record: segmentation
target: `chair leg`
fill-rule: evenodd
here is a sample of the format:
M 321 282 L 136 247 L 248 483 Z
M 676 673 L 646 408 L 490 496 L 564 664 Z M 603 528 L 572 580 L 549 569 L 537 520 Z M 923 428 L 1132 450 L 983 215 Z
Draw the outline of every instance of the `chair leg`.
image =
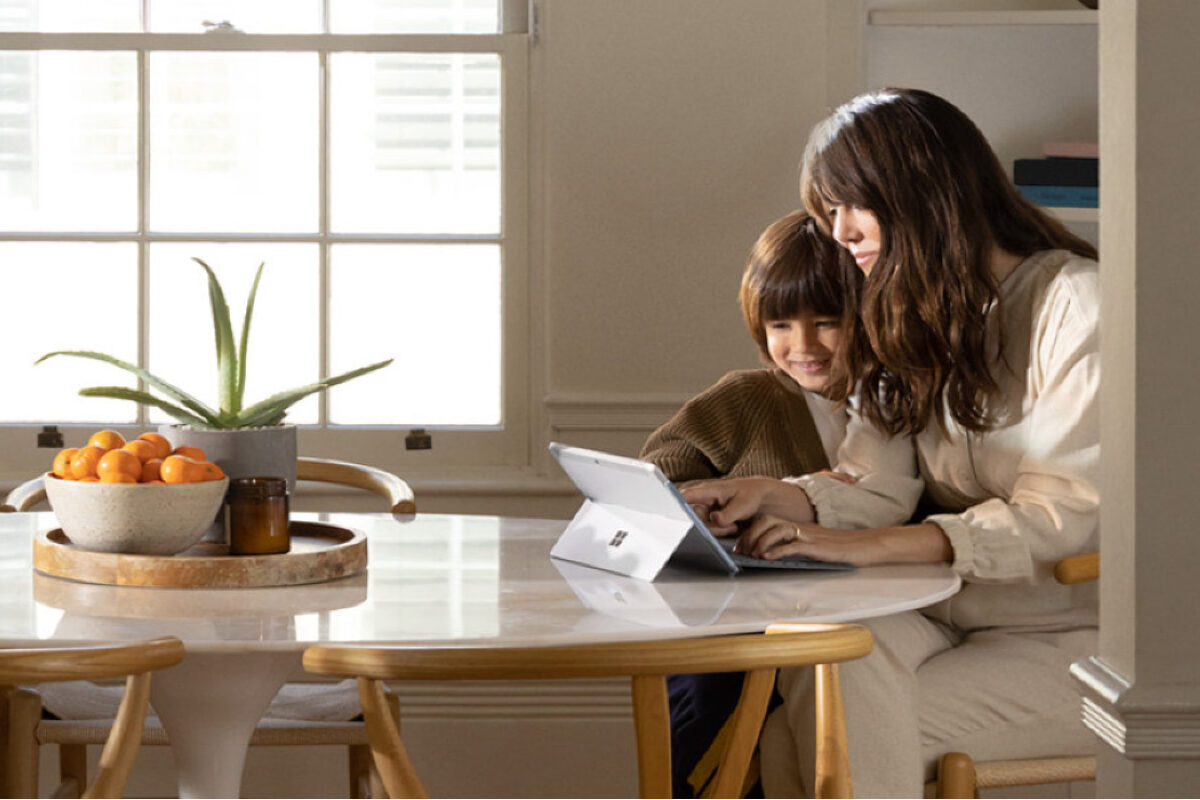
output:
M 816 752 L 814 796 L 818 798 L 849 798 L 853 796 L 844 708 L 838 664 L 814 664 L 815 686 L 815 714 Z
M 728 732 L 715 775 L 702 797 L 743 797 L 746 781 L 757 753 L 757 745 L 775 682 L 776 669 L 762 669 L 748 671 L 744 677 L 741 695 L 730 719 L 732 723 L 722 729 L 721 736 Z
M 142 740 L 150 693 L 151 672 L 127 675 L 125 691 L 100 756 L 97 776 L 91 785 L 85 788 L 83 797 L 121 797 L 134 765 Z
M 633 675 L 631 684 L 639 783 L 639 797 L 644 798 L 669 798 L 672 794 L 671 754 L 669 707 L 665 675 Z
M 939 761 L 937 780 L 937 798 L 973 798 L 977 796 L 975 764 L 969 755 L 959 752 L 951 752 L 943 755 Z
M 12 688 L 7 693 L 8 739 L 5 757 L 5 797 L 37 797 L 39 776 L 37 728 L 41 718 L 41 698 L 37 693 L 22 688 Z
M 385 694 L 382 682 L 359 676 L 357 680 L 360 702 L 364 712 L 364 718 L 375 767 L 379 772 L 389 797 L 427 798 L 428 794 L 415 771 L 400 736 L 399 716 L 394 716 L 396 707 Z
M 81 796 L 87 786 L 87 746 L 83 744 L 60 744 L 59 752 L 60 791 L 70 791 L 70 796 Z
M 375 764 L 369 745 L 352 745 L 348 747 L 349 798 L 387 798 L 388 796 L 378 769 Z M 400 722 L 399 698 L 388 689 L 386 685 L 380 684 L 387 708 L 398 730 Z
M 348 748 L 349 798 L 370 798 L 377 795 L 373 795 L 370 778 L 372 771 L 372 759 L 369 746 L 365 745 L 350 745 Z
M 372 759 L 368 775 L 368 793 L 370 797 L 378 800 L 389 797 L 379 770 Z
M 369 785 L 370 797 L 379 799 L 388 797 L 381 775 L 372 757 L 369 762 Z M 399 697 L 390 690 L 385 683 L 380 685 L 386 705 L 398 730 L 400 725 L 400 708 Z

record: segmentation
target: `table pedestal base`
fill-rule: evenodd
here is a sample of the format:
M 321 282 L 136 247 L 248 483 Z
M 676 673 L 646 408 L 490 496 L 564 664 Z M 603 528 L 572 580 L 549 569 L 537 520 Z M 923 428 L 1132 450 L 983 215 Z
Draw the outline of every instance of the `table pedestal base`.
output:
M 248 653 L 189 653 L 181 664 L 156 673 L 152 679 L 151 702 L 169 736 L 177 770 L 180 798 L 238 798 L 249 741 L 259 720 L 287 677 L 300 663 L 300 651 Z

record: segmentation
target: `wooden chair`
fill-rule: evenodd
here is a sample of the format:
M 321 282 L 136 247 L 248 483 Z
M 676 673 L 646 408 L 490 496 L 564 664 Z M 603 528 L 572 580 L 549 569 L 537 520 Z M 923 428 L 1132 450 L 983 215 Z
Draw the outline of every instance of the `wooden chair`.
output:
M 1030 786 L 1095 780 L 1096 762 L 1095 757 L 1051 757 L 1047 758 L 976 762 L 966 753 L 953 752 L 943 755 L 939 761 L 936 782 L 930 787 L 938 798 L 976 798 L 979 790 L 1006 787 Z M 1096 580 L 1099 576 L 1099 553 L 1088 553 L 1060 560 L 1055 567 L 1055 578 L 1059 583 L 1070 585 Z
M 86 785 L 86 764 L 67 764 L 56 796 L 120 797 L 132 768 L 140 743 L 148 705 L 152 671 L 178 664 L 185 655 L 183 644 L 172 636 L 139 643 L 111 646 L 0 650 L 0 698 L 5 708 L 8 757 L 4 774 L 5 797 L 36 797 L 38 788 L 36 770 L 31 777 L 28 771 L 12 768 L 12 763 L 37 758 L 35 731 L 41 720 L 41 702 L 36 693 L 21 686 L 27 684 L 126 677 L 126 689 L 118 711 L 105 740 L 98 774 L 91 786 Z
M 733 728 L 708 794 L 717 797 L 740 797 L 779 667 L 818 665 L 825 679 L 818 682 L 818 796 L 850 796 L 851 787 L 836 663 L 865 656 L 872 648 L 870 632 L 858 625 L 796 625 L 773 628 L 771 635 L 753 634 L 692 639 L 536 647 L 451 647 L 409 648 L 314 646 L 304 653 L 305 668 L 321 675 L 356 677 L 374 759 L 390 797 L 427 797 L 426 791 L 410 762 L 399 732 L 399 718 L 384 705 L 382 680 L 536 680 L 627 676 L 631 679 L 634 721 L 638 755 L 639 789 L 641 797 L 672 796 L 669 716 L 666 680 L 667 674 L 747 671 L 743 693 L 731 720 Z
M 367 732 L 362 720 L 337 721 L 310 719 L 282 719 L 266 717 L 259 724 L 250 741 L 251 746 L 272 746 L 327 745 L 348 747 L 350 797 L 368 797 L 381 791 L 367 744 Z M 395 475 L 373 467 L 347 462 L 299 456 L 297 466 L 297 480 L 339 484 L 364 489 L 384 498 L 394 514 L 416 514 L 414 495 L 407 482 Z M 32 785 L 37 786 L 37 745 L 59 745 L 60 772 L 82 775 L 86 774 L 86 745 L 104 743 L 109 731 L 106 721 L 85 719 L 56 719 L 43 713 L 47 718 L 37 727 L 35 741 L 28 758 L 10 762 L 10 768 L 32 778 Z M 29 511 L 45 500 L 44 480 L 40 476 L 15 488 L 0 507 L 0 511 Z M 145 746 L 169 746 L 169 738 L 156 718 L 152 717 L 141 733 L 141 744 Z
M 387 499 L 392 512 L 396 514 L 416 514 L 416 505 L 412 489 L 404 480 L 394 474 L 369 466 L 348 462 L 300 456 L 297 460 L 297 480 L 323 482 L 349 486 L 366 490 Z M 0 512 L 29 511 L 45 500 L 43 478 L 39 476 L 18 486 L 9 493 L 4 504 L 0 504 Z

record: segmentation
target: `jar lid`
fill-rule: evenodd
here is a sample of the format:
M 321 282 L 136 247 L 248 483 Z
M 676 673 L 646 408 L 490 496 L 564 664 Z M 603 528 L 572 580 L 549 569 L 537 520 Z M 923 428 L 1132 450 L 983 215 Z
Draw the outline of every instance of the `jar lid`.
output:
M 286 496 L 287 492 L 287 483 L 285 478 L 277 477 L 256 476 L 231 479 L 227 493 L 230 498 L 256 498 Z

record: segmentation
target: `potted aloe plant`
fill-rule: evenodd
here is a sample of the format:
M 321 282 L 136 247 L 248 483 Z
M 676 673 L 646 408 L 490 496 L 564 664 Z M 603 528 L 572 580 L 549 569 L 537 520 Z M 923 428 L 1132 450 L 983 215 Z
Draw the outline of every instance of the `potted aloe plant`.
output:
M 288 478 L 289 489 L 294 488 L 297 456 L 295 426 L 282 423 L 289 408 L 300 399 L 389 365 L 392 358 L 272 395 L 248 406 L 244 404 L 248 342 L 254 304 L 264 264 L 258 266 L 245 307 L 239 343 L 235 341 L 229 310 L 222 287 L 213 270 L 200 258 L 192 258 L 207 272 L 209 299 L 213 318 L 218 378 L 218 408 L 212 408 L 189 393 L 128 362 L 96 351 L 56 351 L 43 355 L 35 364 L 56 356 L 71 356 L 106 362 L 135 375 L 159 394 L 118 386 L 99 386 L 80 389 L 79 395 L 129 400 L 162 410 L 180 423 L 162 426 L 160 430 L 176 446 L 186 444 L 199 447 L 231 477 L 255 475 L 274 475 Z

